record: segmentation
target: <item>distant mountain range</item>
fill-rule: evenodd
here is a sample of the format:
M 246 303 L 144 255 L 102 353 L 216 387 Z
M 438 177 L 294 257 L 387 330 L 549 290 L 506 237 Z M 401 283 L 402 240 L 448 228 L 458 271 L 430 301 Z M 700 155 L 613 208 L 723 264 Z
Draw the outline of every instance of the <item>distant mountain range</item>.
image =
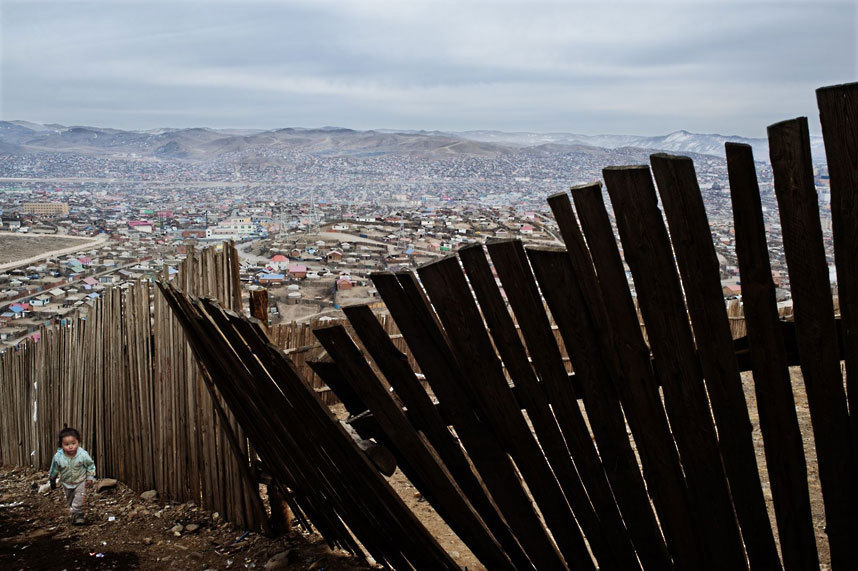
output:
M 391 154 L 407 154 L 439 159 L 448 156 L 495 157 L 523 152 L 529 154 L 576 152 L 610 149 L 641 149 L 674 153 L 724 156 L 724 141 L 731 141 L 751 144 L 756 160 L 768 161 L 768 140 L 679 131 L 662 136 L 598 135 L 488 131 L 443 132 L 435 131 L 372 130 L 364 131 L 333 127 L 311 129 L 289 128 L 263 131 L 257 130 L 194 128 L 133 131 L 83 126 L 44 125 L 25 121 L 0 121 L 0 154 L 22 154 L 36 152 L 70 152 L 128 157 L 143 157 L 179 160 L 216 160 L 242 154 L 245 158 L 256 153 L 269 157 L 278 151 L 296 151 L 314 155 L 364 157 Z M 825 161 L 821 137 L 811 137 L 812 152 L 815 161 Z

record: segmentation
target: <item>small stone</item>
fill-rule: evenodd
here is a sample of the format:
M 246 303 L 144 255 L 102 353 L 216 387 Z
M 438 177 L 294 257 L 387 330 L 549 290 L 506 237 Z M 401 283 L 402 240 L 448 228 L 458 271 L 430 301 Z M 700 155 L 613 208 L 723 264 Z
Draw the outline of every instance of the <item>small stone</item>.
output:
M 215 520 L 219 519 L 220 517 L 219 513 L 217 512 L 213 512 L 211 516 L 212 519 Z
M 151 545 L 153 542 L 152 538 L 150 537 L 144 537 L 142 541 L 143 541 L 143 543 L 147 545 Z
M 118 480 L 111 478 L 104 478 L 96 483 L 95 487 L 95 491 L 100 493 L 103 490 L 116 487 Z
M 168 530 L 176 535 L 180 535 L 184 528 L 181 524 L 178 524 Z
M 141 494 L 140 498 L 146 501 L 154 501 L 158 496 L 158 492 L 155 490 L 151 490 L 141 493 Z
M 199 525 L 197 524 L 192 523 L 185 526 L 185 531 L 189 533 L 196 531 L 199 529 Z
M 299 555 L 297 550 L 291 549 L 276 554 L 267 561 L 264 568 L 269 571 L 285 569 L 293 565 L 298 561 Z

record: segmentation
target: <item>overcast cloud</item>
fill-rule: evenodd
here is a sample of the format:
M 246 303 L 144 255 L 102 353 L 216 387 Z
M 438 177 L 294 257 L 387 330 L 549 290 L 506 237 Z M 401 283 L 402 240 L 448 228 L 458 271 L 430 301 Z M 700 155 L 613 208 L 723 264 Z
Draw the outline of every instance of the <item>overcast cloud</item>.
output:
M 348 127 L 457 130 L 484 129 L 659 135 L 680 129 L 762 137 L 767 124 L 804 114 L 816 122 L 815 87 L 858 80 L 858 4 L 854 2 L 542 2 L 426 2 L 242 1 L 0 1 L 0 118 L 137 129 L 196 126 L 262 128 L 335 125 Z

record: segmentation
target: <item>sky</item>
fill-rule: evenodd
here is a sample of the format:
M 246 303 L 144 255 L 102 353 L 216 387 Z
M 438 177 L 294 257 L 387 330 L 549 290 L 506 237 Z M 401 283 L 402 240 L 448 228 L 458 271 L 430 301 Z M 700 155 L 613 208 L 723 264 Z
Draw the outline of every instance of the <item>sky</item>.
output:
M 659 135 L 682 129 L 696 132 L 763 137 L 768 124 L 802 115 L 810 117 L 811 131 L 819 133 L 814 89 L 822 86 L 858 80 L 858 3 L 814 1 L 626 1 L 622 2 L 534 1 L 345 1 L 205 0 L 87 1 L 0 0 L 0 119 L 135 129 L 167 127 L 258 128 L 342 126 L 357 129 L 495 130 L 512 131 Z

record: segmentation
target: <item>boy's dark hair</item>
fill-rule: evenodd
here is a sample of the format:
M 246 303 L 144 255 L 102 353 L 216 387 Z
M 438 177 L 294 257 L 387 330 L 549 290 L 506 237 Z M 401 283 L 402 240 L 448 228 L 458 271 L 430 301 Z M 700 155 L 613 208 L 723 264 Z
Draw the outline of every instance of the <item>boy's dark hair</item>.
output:
M 65 437 L 70 436 L 74 436 L 80 444 L 81 438 L 79 431 L 73 428 L 66 426 L 59 432 L 58 439 L 58 445 L 62 448 L 62 441 Z

